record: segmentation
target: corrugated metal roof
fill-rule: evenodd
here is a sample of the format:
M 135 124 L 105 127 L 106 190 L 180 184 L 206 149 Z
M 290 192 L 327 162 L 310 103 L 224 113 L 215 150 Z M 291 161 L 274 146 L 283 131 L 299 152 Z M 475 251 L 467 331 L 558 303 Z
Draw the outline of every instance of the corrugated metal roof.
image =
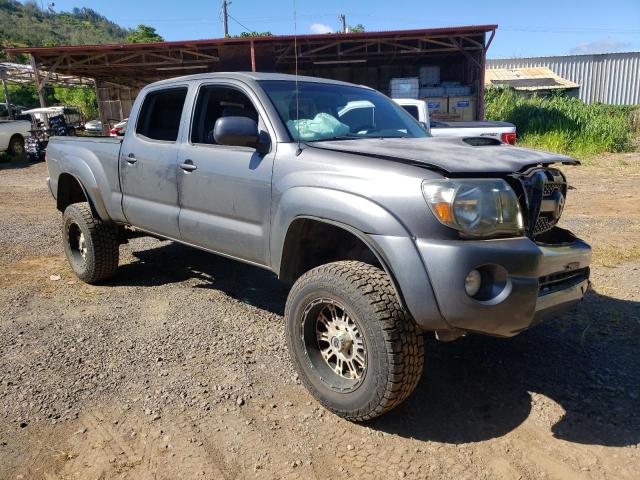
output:
M 526 91 L 533 91 L 578 88 L 578 84 L 563 78 L 555 74 L 552 70 L 547 67 L 532 67 L 534 68 L 492 69 L 487 70 L 485 74 L 485 86 L 507 85 L 517 90 Z
M 149 48 L 168 47 L 210 46 L 214 45 L 264 43 L 272 43 L 293 41 L 296 36 L 292 35 L 282 35 L 278 36 L 267 36 L 224 38 L 195 40 L 161 42 L 143 43 L 133 43 L 90 45 L 73 45 L 46 47 L 24 47 L 8 48 L 4 50 L 11 55 L 23 53 L 37 53 L 42 54 L 51 53 L 87 51 L 122 50 L 141 50 Z M 363 32 L 315 34 L 297 35 L 297 41 L 325 39 L 329 41 L 348 38 L 359 39 L 393 37 L 403 38 L 413 36 L 459 34 L 482 34 L 496 30 L 499 26 L 493 25 L 477 25 L 421 29 Z
M 616 53 L 566 56 L 517 58 L 509 59 L 493 59 L 487 60 L 487 71 L 494 69 L 513 69 L 545 66 L 549 68 L 556 74 L 580 85 L 579 97 L 587 103 L 596 103 L 633 105 L 640 104 L 640 52 Z

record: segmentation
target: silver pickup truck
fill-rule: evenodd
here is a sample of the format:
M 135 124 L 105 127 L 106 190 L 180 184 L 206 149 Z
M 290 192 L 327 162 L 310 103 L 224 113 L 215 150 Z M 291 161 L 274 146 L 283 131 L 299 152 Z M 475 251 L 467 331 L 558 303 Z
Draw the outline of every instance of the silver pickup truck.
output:
M 161 81 L 145 87 L 136 98 L 124 138 L 52 138 L 47 153 L 49 187 L 62 214 L 64 249 L 73 271 L 85 282 L 99 282 L 117 274 L 120 244 L 132 233 L 158 236 L 265 268 L 292 286 L 285 307 L 288 347 L 302 382 L 325 407 L 354 422 L 373 418 L 395 407 L 413 391 L 423 370 L 423 334 L 429 330 L 445 342 L 470 332 L 510 337 L 580 301 L 588 286 L 591 247 L 557 225 L 565 203 L 568 183 L 556 165 L 578 163 L 569 157 L 509 146 L 490 138 L 433 138 L 400 106 L 373 89 L 331 80 L 264 73 L 211 73 Z M 374 109 L 347 108 L 368 101 Z

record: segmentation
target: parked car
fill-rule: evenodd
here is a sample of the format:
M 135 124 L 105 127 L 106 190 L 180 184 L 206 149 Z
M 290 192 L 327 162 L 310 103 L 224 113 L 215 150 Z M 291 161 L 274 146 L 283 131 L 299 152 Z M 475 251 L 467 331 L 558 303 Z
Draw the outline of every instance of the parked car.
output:
M 8 104 L 5 102 L 0 104 L 0 120 L 8 120 L 12 119 L 17 120 L 21 113 L 25 108 L 18 105 Z M 13 118 L 10 117 L 9 112 L 9 107 L 13 114 Z
M 10 155 L 17 156 L 22 156 L 25 152 L 25 139 L 29 134 L 31 127 L 31 122 L 20 120 L 14 121 L 0 121 L 0 152 L 7 151 Z
M 112 137 L 121 137 L 125 135 L 128 118 L 126 118 L 121 121 L 115 124 L 110 130 L 109 135 Z
M 513 123 L 493 121 L 471 121 L 449 122 L 430 119 L 427 102 L 423 100 L 411 99 L 394 99 L 394 101 L 400 105 L 417 120 L 425 125 L 430 132 L 432 136 L 459 137 L 469 137 L 473 136 L 490 137 L 496 138 L 507 144 L 514 145 L 517 139 L 516 127 Z
M 558 224 L 569 188 L 559 165 L 579 163 L 571 157 L 505 145 L 495 138 L 433 138 L 401 107 L 374 89 L 326 79 L 262 73 L 210 73 L 160 81 L 143 88 L 135 101 L 124 138 L 83 137 L 52 137 L 47 154 L 49 187 L 62 214 L 64 250 L 73 271 L 83 282 L 100 282 L 117 274 L 120 243 L 133 233 L 165 238 L 267 269 L 292 286 L 285 306 L 286 336 L 292 360 L 303 384 L 327 409 L 354 422 L 382 415 L 402 402 L 420 381 L 424 359 L 423 333 L 431 331 L 442 341 L 453 340 L 469 332 L 510 337 L 579 303 L 588 287 L 591 248 Z M 344 108 L 353 101 L 373 104 L 371 115 Z
M 102 123 L 99 119 L 95 119 L 85 123 L 84 126 L 85 130 L 89 132 L 102 132 L 103 128 Z

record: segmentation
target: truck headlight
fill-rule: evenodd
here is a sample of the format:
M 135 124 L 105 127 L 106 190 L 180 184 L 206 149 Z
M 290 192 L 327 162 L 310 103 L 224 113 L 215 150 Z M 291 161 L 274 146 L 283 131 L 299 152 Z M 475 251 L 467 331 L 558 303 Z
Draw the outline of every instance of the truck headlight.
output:
M 424 181 L 422 187 L 424 196 L 431 210 L 440 222 L 459 231 L 461 236 L 467 238 L 484 238 L 505 235 L 515 235 L 523 233 L 523 224 L 522 215 L 517 197 L 509 185 L 503 179 L 445 179 L 447 180 Z

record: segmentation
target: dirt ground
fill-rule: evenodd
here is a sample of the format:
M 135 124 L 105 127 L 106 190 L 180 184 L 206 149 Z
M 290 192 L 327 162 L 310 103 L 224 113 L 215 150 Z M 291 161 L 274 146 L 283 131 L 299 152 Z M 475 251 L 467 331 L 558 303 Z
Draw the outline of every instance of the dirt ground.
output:
M 425 374 L 412 398 L 390 414 L 365 424 L 350 424 L 323 410 L 300 385 L 286 352 L 282 313 L 287 291 L 270 273 L 168 242 L 141 237 L 121 247 L 121 267 L 116 279 L 97 287 L 77 282 L 63 257 L 59 232 L 60 217 L 45 184 L 45 164 L 0 164 L 0 479 L 428 478 L 433 479 L 638 479 L 640 461 L 640 154 L 606 156 L 580 168 L 565 168 L 572 186 L 563 224 L 591 242 L 595 249 L 592 290 L 578 309 L 509 340 L 471 335 L 449 344 L 427 338 Z

